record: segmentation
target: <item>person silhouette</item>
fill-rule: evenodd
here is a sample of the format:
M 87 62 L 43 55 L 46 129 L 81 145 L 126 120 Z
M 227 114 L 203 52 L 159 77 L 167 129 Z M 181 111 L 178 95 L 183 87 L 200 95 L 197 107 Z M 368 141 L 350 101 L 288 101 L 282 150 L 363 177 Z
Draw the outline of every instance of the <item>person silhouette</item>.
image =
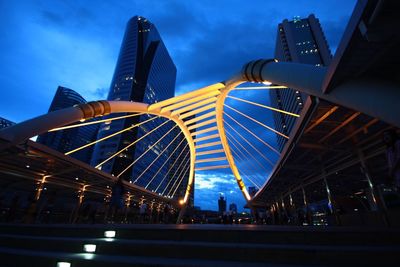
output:
M 108 219 L 115 223 L 118 212 L 122 209 L 123 205 L 123 195 L 125 190 L 124 187 L 123 182 L 121 176 L 115 183 L 112 188 L 112 191 L 110 203 L 110 211 L 109 213 L 110 215 Z

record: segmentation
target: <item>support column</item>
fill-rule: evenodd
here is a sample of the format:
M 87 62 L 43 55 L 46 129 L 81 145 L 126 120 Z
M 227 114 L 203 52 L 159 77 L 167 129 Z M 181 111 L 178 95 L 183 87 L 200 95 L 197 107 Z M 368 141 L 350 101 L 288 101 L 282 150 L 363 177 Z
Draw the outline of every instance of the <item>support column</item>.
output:
M 282 213 L 282 222 L 285 224 L 289 223 L 288 222 L 288 215 L 286 207 L 285 206 L 284 199 L 281 195 L 281 199 Z
M 305 207 L 307 208 L 308 207 L 306 195 L 305 190 L 303 186 L 301 186 L 302 193 L 303 197 L 303 202 Z
M 133 197 L 134 196 L 130 194 L 130 193 L 129 191 L 126 195 L 125 205 L 124 220 L 125 223 L 128 223 L 128 215 L 130 210 L 131 204 L 131 200 Z
M 293 200 L 291 192 L 289 195 L 290 206 L 295 208 L 295 205 L 293 204 Z
M 78 201 L 76 206 L 71 215 L 70 223 L 76 223 L 78 219 L 80 212 L 81 207 L 83 202 L 85 189 L 86 189 L 87 185 L 82 185 L 81 189 L 78 192 Z
M 37 186 L 35 196 L 35 201 L 38 201 L 39 200 L 44 187 L 45 181 L 46 183 L 46 179 L 48 176 L 46 175 L 44 176 L 43 176 L 41 180 Z
M 322 167 L 323 180 L 324 182 L 327 194 L 328 202 L 328 206 L 331 212 L 331 213 L 335 218 L 336 224 L 338 225 L 342 224 L 340 222 L 340 220 L 336 211 L 335 203 L 334 203 L 327 179 L 327 177 L 326 172 L 324 167 Z
M 304 206 L 305 208 L 305 219 L 308 225 L 312 225 L 312 220 L 311 211 L 309 210 L 306 194 L 304 187 L 305 186 L 301 186 L 302 193 Z
M 177 219 L 176 224 L 181 224 L 182 219 L 185 213 L 187 208 L 187 204 L 186 203 L 188 202 L 180 204 L 182 205 L 182 206 L 179 212 L 178 218 Z
M 33 223 L 36 221 L 37 217 L 38 206 L 38 202 L 41 196 L 41 194 L 44 189 L 44 185 L 46 181 L 47 175 L 43 176 L 40 182 L 36 184 L 36 187 L 33 200 L 32 200 L 26 213 L 24 216 L 23 221 L 25 223 Z
M 271 224 L 274 224 L 272 225 L 276 224 L 275 211 L 275 204 L 271 204 L 270 210 L 271 216 Z
M 368 191 L 372 199 L 372 203 L 370 200 L 371 211 L 377 211 L 382 214 L 382 217 L 384 222 L 387 227 L 389 224 L 387 213 L 387 208 L 384 200 L 382 196 L 379 192 L 379 189 L 375 187 L 372 181 L 372 177 L 368 167 L 365 159 L 364 154 L 361 149 L 358 148 L 357 151 L 360 161 L 360 165 L 361 165 L 360 169 L 361 171 L 364 175 L 367 180 L 368 184 Z
M 300 189 L 303 197 L 303 202 L 305 211 L 303 215 L 304 222 L 308 224 L 306 225 L 312 225 L 311 214 L 308 208 L 307 198 L 306 193 L 306 189 L 305 191 L 303 184 Z M 304 225 L 303 223 L 302 225 Z
M 277 220 L 277 224 L 282 224 L 282 216 L 281 209 L 277 200 L 276 200 L 275 204 L 278 217 Z
M 298 225 L 298 215 L 296 211 L 296 208 L 293 202 L 292 193 L 292 191 L 289 195 L 289 206 L 290 206 L 288 210 L 289 212 L 288 217 L 290 220 L 290 224 L 293 225 Z

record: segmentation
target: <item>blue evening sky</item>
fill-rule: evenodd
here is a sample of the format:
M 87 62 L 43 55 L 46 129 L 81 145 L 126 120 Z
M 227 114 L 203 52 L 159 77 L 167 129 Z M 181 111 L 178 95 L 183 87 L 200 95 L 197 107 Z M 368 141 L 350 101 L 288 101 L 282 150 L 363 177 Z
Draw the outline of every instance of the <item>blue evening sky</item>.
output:
M 126 23 L 131 16 L 140 15 L 148 18 L 158 29 L 178 69 L 176 95 L 223 80 L 240 70 L 242 65 L 250 60 L 273 57 L 277 28 L 277 24 L 286 18 L 290 20 L 295 16 L 305 17 L 312 13 L 319 18 L 333 54 L 336 49 L 355 4 L 355 0 L 325 1 L 312 0 L 282 1 L 259 0 L 253 1 L 228 0 L 224 1 L 207 0 L 199 1 L 147 1 L 43 0 L 0 0 L 0 84 L 1 88 L 0 107 L 0 116 L 18 122 L 46 113 L 56 89 L 60 85 L 74 89 L 88 100 L 106 99 Z M 217 209 L 217 199 L 220 193 L 226 194 L 229 203 L 237 203 L 240 210 L 244 204 L 244 200 L 231 173 L 226 170 L 219 172 L 198 172 L 196 178 L 195 205 L 205 209 Z M 260 185 L 266 178 L 257 178 Z M 260 99 L 248 94 L 249 99 Z M 274 139 L 270 133 L 266 138 Z M 266 120 L 271 122 L 270 114 Z M 243 93 L 236 96 L 244 97 Z M 260 176 L 266 176 L 264 171 Z M 260 132 L 260 136 L 267 135 Z

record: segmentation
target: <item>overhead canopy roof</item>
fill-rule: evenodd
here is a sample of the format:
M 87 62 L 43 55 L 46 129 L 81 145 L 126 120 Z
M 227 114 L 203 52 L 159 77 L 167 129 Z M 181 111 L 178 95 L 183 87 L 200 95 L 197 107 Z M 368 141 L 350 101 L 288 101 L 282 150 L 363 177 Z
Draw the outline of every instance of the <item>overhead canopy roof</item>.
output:
M 297 136 L 293 136 L 287 145 L 283 155 L 266 185 L 261 189 L 252 202 L 256 206 L 264 206 L 286 197 L 293 192 L 301 190 L 301 187 L 306 187 L 322 180 L 326 177 L 330 186 L 336 187 L 335 194 L 340 195 L 348 195 L 369 186 L 360 169 L 360 154 L 368 164 L 370 171 L 374 174 L 372 178 L 375 184 L 383 182 L 387 175 L 385 148 L 382 140 L 382 132 L 392 127 L 376 119 L 347 108 L 337 106 L 328 102 L 309 99 L 308 103 L 312 112 L 308 121 L 302 124 L 299 120 Z M 317 201 L 321 192 L 314 192 Z M 326 191 L 322 192 L 326 199 Z M 311 199 L 314 194 L 308 195 Z
M 355 8 L 331 63 L 328 68 L 328 74 L 325 79 L 323 89 L 326 93 L 343 82 L 354 78 L 363 77 L 371 77 L 398 82 L 400 81 L 400 70 L 398 66 L 400 55 L 400 51 L 399 47 L 400 43 L 399 18 L 399 5 L 398 1 L 391 1 L 365 0 L 358 2 Z
M 0 146 L 9 147 L 0 151 L 0 186 L 4 189 L 12 189 L 19 191 L 33 192 L 35 188 L 35 184 L 41 181 L 43 176 L 47 176 L 45 185 L 54 187 L 59 192 L 77 192 L 85 186 L 85 192 L 96 194 L 101 198 L 111 194 L 111 189 L 117 178 L 109 174 L 94 168 L 80 161 L 45 146 L 29 140 L 21 145 L 16 145 L 8 146 L 8 142 L 0 139 Z M 150 201 L 163 202 L 170 202 L 176 205 L 176 201 L 169 199 L 130 183 L 125 182 L 126 189 L 135 199 L 144 198 Z
M 302 186 L 311 186 L 326 177 L 337 195 L 349 195 L 367 186 L 367 182 L 360 170 L 360 155 L 368 164 L 368 169 L 373 175 L 372 179 L 375 184 L 383 182 L 387 177 L 385 148 L 381 139 L 383 130 L 393 128 L 384 122 L 353 110 L 311 97 L 307 101 L 302 116 L 298 121 L 292 132 L 291 139 L 287 144 L 280 159 L 269 180 L 252 201 L 252 205 L 264 207 L 301 189 Z M 331 64 L 322 89 L 328 93 L 340 84 L 353 78 L 372 77 L 396 82 L 400 81 L 399 57 L 400 32 L 398 28 L 398 1 L 359 1 L 355 9 Z M 321 193 L 314 189 L 309 197 L 314 197 L 316 201 Z M 327 192 L 323 192 L 325 199 Z

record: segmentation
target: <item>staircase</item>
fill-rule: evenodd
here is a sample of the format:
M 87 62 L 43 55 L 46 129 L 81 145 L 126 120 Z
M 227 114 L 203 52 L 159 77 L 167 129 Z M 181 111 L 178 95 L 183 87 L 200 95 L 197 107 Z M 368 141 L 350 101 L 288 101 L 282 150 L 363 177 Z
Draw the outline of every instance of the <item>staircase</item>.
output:
M 0 224 L 0 266 L 18 266 L 63 267 L 69 265 L 61 265 L 57 262 L 69 262 L 71 267 L 94 266 L 98 267 L 107 266 L 216 266 L 220 267 L 229 266 L 392 266 L 399 266 L 400 240 L 400 231 L 385 229 L 293 227 L 274 226 L 236 225 L 92 225 L 14 225 Z M 84 244 L 96 244 L 96 253 L 85 253 Z M 105 238 L 104 232 L 108 230 L 114 230 L 116 234 L 115 238 Z

